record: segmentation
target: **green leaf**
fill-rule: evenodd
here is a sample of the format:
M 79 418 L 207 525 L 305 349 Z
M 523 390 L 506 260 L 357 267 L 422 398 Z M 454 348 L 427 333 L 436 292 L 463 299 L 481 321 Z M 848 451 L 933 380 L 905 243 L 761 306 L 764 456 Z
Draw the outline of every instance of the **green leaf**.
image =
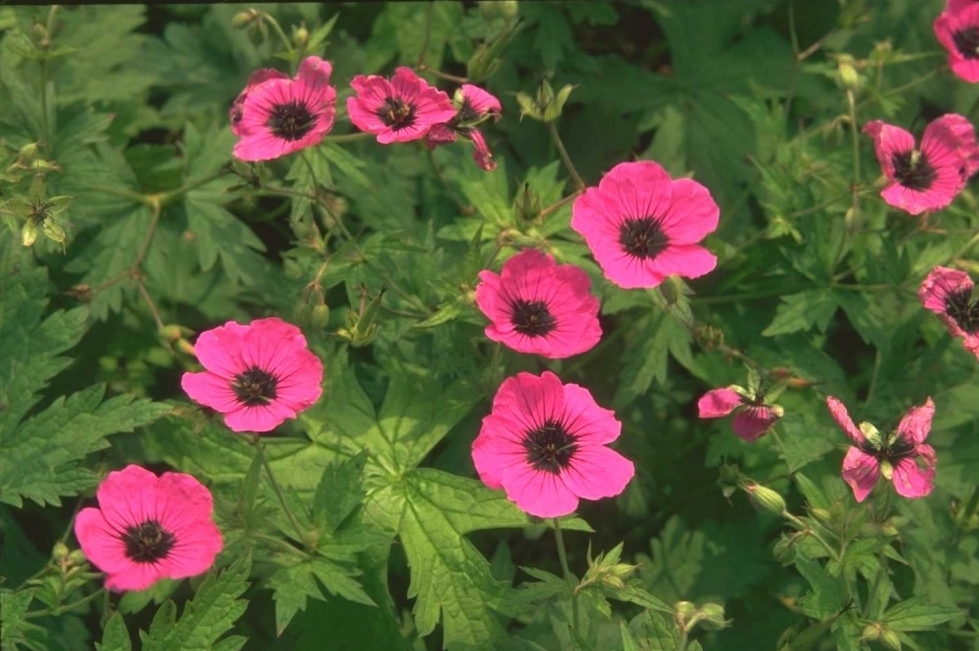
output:
M 363 500 L 362 476 L 367 456 L 365 452 L 357 456 L 338 464 L 330 464 L 325 470 L 315 492 L 312 505 L 312 518 L 315 526 L 326 527 L 331 531 L 336 531 L 344 521 Z
M 226 273 L 233 282 L 239 282 L 250 286 L 258 284 L 261 272 L 267 265 L 265 260 L 257 253 L 265 250 L 264 244 L 247 226 L 219 204 L 212 201 L 201 191 L 192 191 L 187 193 L 184 204 L 186 211 L 189 231 L 194 235 L 198 247 L 200 266 L 205 271 L 211 269 L 219 258 Z
M 317 599 L 325 599 L 317 580 L 331 593 L 341 596 L 354 602 L 373 606 L 374 602 L 354 577 L 360 572 L 354 568 L 342 565 L 320 556 L 315 556 L 292 565 L 280 566 L 269 579 L 269 586 L 274 592 L 276 619 L 276 634 L 281 635 L 295 615 L 306 608 L 308 596 Z M 279 562 L 288 560 L 283 558 Z
M 623 356 L 619 383 L 613 403 L 616 408 L 622 408 L 648 391 L 654 379 L 661 385 L 667 381 L 668 357 L 672 354 L 679 362 L 691 362 L 690 347 L 691 335 L 682 322 L 671 312 L 657 312 L 639 319 L 636 323 L 636 333 Z
M 210 574 L 200 586 L 192 601 L 187 603 L 179 620 L 175 619 L 176 607 L 172 601 L 167 601 L 158 611 L 151 624 L 148 634 L 141 634 L 143 641 L 143 651 L 210 651 L 222 636 L 229 631 L 246 610 L 247 602 L 238 598 L 249 586 L 248 579 L 251 568 L 251 554 L 245 554 L 218 574 Z M 233 636 L 221 641 L 221 649 L 234 650 L 240 649 L 246 641 L 245 637 Z
M 880 620 L 894 631 L 923 631 L 932 629 L 937 625 L 948 621 L 963 614 L 962 610 L 955 607 L 936 604 L 921 596 L 909 598 L 886 611 Z
M 122 615 L 117 611 L 109 620 L 104 629 L 101 643 L 97 643 L 96 647 L 98 651 L 131 651 L 131 640 Z
M 846 600 L 846 590 L 842 579 L 830 575 L 818 561 L 800 556 L 794 562 L 798 570 L 809 583 L 811 588 L 801 602 L 803 614 L 816 619 L 823 619 L 838 614 L 844 607 Z
M 3 589 L 0 592 L 0 642 L 0 649 L 15 651 L 21 647 L 35 651 L 44 651 L 48 648 L 46 642 L 47 632 L 41 627 L 31 623 L 24 618 L 33 599 L 35 590 L 29 589 L 14 591 Z
M 815 324 L 824 333 L 838 306 L 835 294 L 830 289 L 816 289 L 781 297 L 783 303 L 778 306 L 775 317 L 766 329 L 761 332 L 763 336 L 772 336 L 808 330 Z

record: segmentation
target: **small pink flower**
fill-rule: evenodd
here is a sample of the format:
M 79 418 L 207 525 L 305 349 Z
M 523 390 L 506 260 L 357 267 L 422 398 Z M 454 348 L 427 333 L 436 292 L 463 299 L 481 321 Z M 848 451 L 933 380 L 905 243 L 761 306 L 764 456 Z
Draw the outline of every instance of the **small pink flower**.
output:
M 474 148 L 473 153 L 473 159 L 480 168 L 485 171 L 491 171 L 496 169 L 497 165 L 494 160 L 485 139 L 482 134 L 478 129 L 472 128 L 466 134 L 473 144 Z
M 590 294 L 591 283 L 586 273 L 574 265 L 557 265 L 552 257 L 535 249 L 526 249 L 505 262 L 499 275 L 489 270 L 480 271 L 475 297 L 478 307 L 492 322 L 485 329 L 486 336 L 519 352 L 537 354 L 551 358 L 564 358 L 585 352 L 597 344 L 602 334 L 598 318 L 599 300 Z
M 333 127 L 335 112 L 336 90 L 329 83 L 332 68 L 330 63 L 314 56 L 304 58 L 295 81 L 276 71 L 267 69 L 256 71 L 232 107 L 231 112 L 232 131 L 241 139 L 234 145 L 233 155 L 242 161 L 259 161 L 270 160 L 318 144 Z
M 455 118 L 456 125 L 463 126 L 473 126 L 488 119 L 499 120 L 502 112 L 501 102 L 492 94 L 474 85 L 464 83 L 454 96 L 454 101 L 457 111 Z
M 979 3 L 969 0 L 950 0 L 944 11 L 934 20 L 933 27 L 936 37 L 949 54 L 949 65 L 954 73 L 969 84 L 979 82 Z
M 350 84 L 358 95 L 347 98 L 348 113 L 352 123 L 363 131 L 376 134 L 378 143 L 406 142 L 423 138 L 434 125 L 447 122 L 454 117 L 456 112 L 447 94 L 429 85 L 409 67 L 399 67 L 390 81 L 379 75 L 357 75 Z
M 716 264 L 716 257 L 698 243 L 709 233 L 717 229 L 719 209 L 704 186 L 690 179 L 673 180 L 659 164 L 651 161 L 620 163 L 603 177 L 598 187 L 590 187 L 574 202 L 571 227 L 583 236 L 608 279 L 623 288 L 655 287 L 671 274 L 692 278 L 699 277 L 713 270 Z
M 247 326 L 232 322 L 201 333 L 195 345 L 195 353 L 206 371 L 198 373 L 184 373 L 181 382 L 182 388 L 194 401 L 225 414 L 225 424 L 235 432 L 267 432 L 311 406 L 319 399 L 322 391 L 323 366 L 319 358 L 307 349 L 306 341 L 298 328 L 277 318 L 254 320 Z
M 563 384 L 554 373 L 545 372 L 540 377 L 523 372 L 505 380 L 495 395 L 491 413 L 484 418 L 480 433 L 473 443 L 472 456 L 477 472 L 484 483 L 491 488 L 505 490 L 508 499 L 529 514 L 543 518 L 564 516 L 575 511 L 580 499 L 594 500 L 619 495 L 636 472 L 632 462 L 605 446 L 619 437 L 621 425 L 612 411 L 599 407 L 586 389 L 574 384 Z
M 76 515 L 74 532 L 87 559 L 106 574 L 106 587 L 112 591 L 145 590 L 162 578 L 181 579 L 202 574 L 211 567 L 223 544 L 221 533 L 212 520 L 213 503 L 210 491 L 191 475 L 169 472 L 159 476 L 137 465 L 130 465 L 120 471 L 110 472 L 97 489 L 99 508 L 84 508 Z
M 849 449 L 842 466 L 842 477 L 851 488 L 857 501 L 862 502 L 873 489 L 881 475 L 893 482 L 896 492 L 903 497 L 918 498 L 926 496 L 932 491 L 935 472 L 936 456 L 934 449 L 923 442 L 929 434 L 935 407 L 930 396 L 921 407 L 912 407 L 901 420 L 896 430 L 888 434 L 883 441 L 879 432 L 870 423 L 861 423 L 860 427 L 855 426 L 844 405 L 835 397 L 829 396 L 826 401 L 834 420 L 855 445 Z
M 731 388 L 712 389 L 703 395 L 698 402 L 699 418 L 722 418 L 736 411 L 732 424 L 732 428 L 735 434 L 747 442 L 753 442 L 768 432 L 784 413 L 779 405 L 766 405 L 761 398 L 750 400 Z
M 497 98 L 479 87 L 469 84 L 465 84 L 456 92 L 453 100 L 456 112 L 453 118 L 444 124 L 435 125 L 425 137 L 425 144 L 430 148 L 456 141 L 458 134 L 471 141 L 474 147 L 473 158 L 479 167 L 485 171 L 493 171 L 497 165 L 492 159 L 492 155 L 483 135 L 476 126 L 488 119 L 499 120 L 503 108 Z
M 918 294 L 925 308 L 937 314 L 945 324 L 952 336 L 961 336 L 964 340 L 964 347 L 979 359 L 979 300 L 972 298 L 974 283 L 965 272 L 940 266 L 933 269 L 920 286 Z
M 875 120 L 867 123 L 863 130 L 875 140 L 875 151 L 883 172 L 889 182 L 880 194 L 889 205 L 902 209 L 913 215 L 926 211 L 939 210 L 948 206 L 964 187 L 967 180 L 979 167 L 979 151 L 973 126 L 961 115 L 947 114 L 931 122 L 924 131 L 921 149 L 916 151 L 914 137 L 904 129 Z

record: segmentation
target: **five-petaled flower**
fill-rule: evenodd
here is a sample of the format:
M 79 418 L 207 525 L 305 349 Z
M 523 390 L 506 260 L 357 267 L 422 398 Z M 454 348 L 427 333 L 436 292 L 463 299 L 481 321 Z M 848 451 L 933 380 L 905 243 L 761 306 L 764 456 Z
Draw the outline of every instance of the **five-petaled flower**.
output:
M 966 272 L 939 266 L 933 269 L 920 286 L 918 294 L 923 306 L 927 309 L 938 314 L 952 335 L 963 337 L 964 347 L 979 359 L 979 298 L 973 298 L 974 283 Z
M 606 446 L 619 437 L 621 425 L 612 411 L 599 407 L 586 389 L 574 384 L 563 384 L 554 373 L 545 372 L 540 377 L 527 373 L 520 373 L 505 380 L 495 395 L 491 413 L 484 418 L 481 430 L 472 447 L 474 465 L 482 481 L 491 488 L 505 490 L 508 499 L 529 514 L 539 517 L 558 517 L 572 513 L 578 506 L 579 498 L 592 500 L 619 495 L 635 473 L 633 463 Z
M 335 113 L 336 91 L 329 83 L 332 68 L 330 63 L 311 55 L 301 62 L 296 79 L 290 79 L 284 73 L 271 69 L 260 69 L 253 73 L 246 87 L 234 102 L 230 110 L 231 129 L 240 139 L 234 146 L 233 153 L 239 160 L 258 161 L 270 160 L 318 144 L 333 127 Z
M 159 476 L 137 465 L 130 465 L 120 471 L 110 472 L 97 489 L 99 508 L 83 508 L 75 518 L 74 531 L 82 550 L 88 560 L 106 574 L 106 587 L 113 591 L 144 590 L 162 578 L 181 579 L 201 574 L 211 567 L 223 544 L 221 533 L 212 519 L 213 504 L 210 491 L 191 475 L 169 472 Z
M 586 273 L 574 265 L 557 265 L 552 256 L 534 249 L 527 249 L 506 260 L 499 275 L 489 270 L 480 271 L 475 297 L 478 307 L 492 321 L 485 329 L 486 336 L 519 352 L 537 354 L 551 358 L 564 358 L 585 352 L 597 344 L 602 334 L 598 318 L 599 300 L 590 294 L 591 283 Z
M 887 203 L 915 215 L 928 211 L 940 210 L 948 206 L 964 187 L 968 179 L 979 167 L 979 147 L 972 124 L 959 114 L 946 114 L 930 123 L 925 129 L 920 150 L 915 148 L 915 139 L 909 132 L 899 127 L 876 120 L 867 123 L 862 130 L 874 139 L 876 156 L 888 182 L 880 194 Z
M 933 27 L 936 37 L 949 54 L 949 65 L 954 73 L 963 80 L 972 83 L 979 82 L 979 3 L 972 0 L 950 0 L 944 11 L 934 20 Z
M 732 422 L 732 429 L 737 436 L 748 442 L 753 442 L 766 434 L 777 421 L 785 414 L 782 406 L 766 404 L 763 395 L 749 396 L 745 390 L 738 386 L 733 385 L 728 387 L 710 390 L 698 400 L 699 418 L 721 418 L 735 412 L 735 416 Z
M 431 86 L 417 75 L 410 67 L 398 67 L 390 81 L 379 75 L 358 75 L 350 82 L 357 95 L 347 98 L 348 115 L 352 123 L 363 131 L 376 134 L 378 143 L 385 144 L 422 139 L 434 125 L 445 123 L 455 117 L 456 111 L 446 93 Z
M 673 180 L 659 164 L 651 161 L 620 163 L 603 177 L 598 186 L 589 188 L 574 202 L 571 226 L 584 238 L 608 279 L 624 288 L 655 287 L 671 274 L 690 278 L 699 277 L 713 270 L 717 258 L 699 243 L 709 233 L 716 229 L 720 211 L 706 188 L 692 179 Z
M 311 406 L 319 399 L 322 391 L 323 366 L 319 358 L 308 350 L 305 339 L 298 328 L 277 318 L 253 320 L 248 326 L 232 322 L 201 333 L 194 347 L 195 353 L 206 371 L 198 373 L 185 373 L 180 381 L 184 390 L 194 401 L 223 413 L 226 425 L 235 432 L 267 432 Z
M 899 495 L 910 498 L 918 498 L 926 496 L 932 491 L 935 472 L 936 454 L 932 447 L 924 443 L 930 431 L 935 406 L 930 397 L 926 399 L 924 405 L 912 407 L 904 416 L 896 429 L 884 437 L 871 423 L 861 422 L 858 428 L 851 419 L 844 405 L 836 397 L 828 396 L 827 403 L 831 414 L 838 425 L 854 443 L 845 456 L 842 467 L 842 477 L 851 488 L 857 501 L 862 502 L 873 489 L 881 475 L 893 482 L 896 491 Z

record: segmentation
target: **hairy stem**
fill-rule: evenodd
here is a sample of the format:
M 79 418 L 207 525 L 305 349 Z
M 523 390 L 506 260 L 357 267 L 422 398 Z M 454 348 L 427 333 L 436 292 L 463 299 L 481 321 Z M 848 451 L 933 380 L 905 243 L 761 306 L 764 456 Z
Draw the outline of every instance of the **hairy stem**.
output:
M 291 509 L 285 499 L 285 497 L 275 477 L 269 462 L 264 452 L 263 445 L 260 435 L 256 435 L 253 443 L 256 449 L 256 452 L 269 479 L 270 484 L 278 499 L 290 523 L 297 533 L 298 540 L 303 541 L 304 535 L 304 530 L 299 524 Z
M 557 129 L 555 121 L 547 122 L 548 130 L 565 167 L 575 183 L 576 187 L 579 191 L 583 190 L 586 186 L 584 182 L 570 158 Z
M 578 615 L 576 582 L 572 575 L 568 564 L 565 545 L 562 531 L 557 518 L 553 518 L 553 523 L 559 559 L 562 567 L 562 570 L 571 590 L 570 595 L 570 603 L 572 614 L 572 632 L 579 632 L 579 620 Z

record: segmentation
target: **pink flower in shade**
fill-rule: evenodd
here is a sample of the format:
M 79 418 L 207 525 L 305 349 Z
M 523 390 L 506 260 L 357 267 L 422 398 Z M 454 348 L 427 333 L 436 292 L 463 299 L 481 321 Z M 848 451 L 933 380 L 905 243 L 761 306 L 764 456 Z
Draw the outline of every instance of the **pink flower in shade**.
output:
M 478 129 L 473 128 L 468 131 L 468 136 L 474 146 L 473 155 L 473 159 L 482 170 L 489 171 L 496 169 L 497 165 L 494 160 L 485 139 L 482 134 Z
M 213 503 L 210 491 L 191 475 L 169 472 L 159 476 L 137 465 L 130 465 L 120 471 L 110 472 L 97 489 L 99 508 L 84 508 L 76 515 L 74 532 L 87 559 L 106 574 L 106 587 L 112 591 L 144 590 L 162 578 L 181 579 L 201 574 L 212 566 L 223 545 L 221 533 L 212 520 Z
M 615 496 L 622 492 L 635 473 L 633 463 L 606 446 L 619 436 L 621 425 L 612 411 L 599 407 L 586 389 L 574 384 L 563 384 L 554 373 L 545 372 L 540 377 L 523 372 L 505 380 L 495 395 L 491 413 L 484 418 L 480 433 L 473 443 L 472 454 L 476 469 L 483 482 L 492 489 L 504 489 L 508 499 L 529 514 L 543 518 L 564 516 L 576 510 L 580 498 L 591 500 Z
M 406 142 L 423 138 L 434 125 L 448 122 L 454 117 L 456 112 L 447 94 L 425 82 L 410 67 L 399 67 L 390 81 L 379 75 L 357 75 L 350 84 L 357 94 L 347 99 L 348 114 L 352 123 L 363 131 L 376 134 L 378 143 Z
M 947 114 L 931 122 L 924 131 L 921 149 L 916 151 L 914 137 L 904 129 L 875 120 L 867 123 L 863 130 L 874 139 L 877 158 L 888 183 L 880 194 L 889 205 L 902 209 L 913 215 L 945 208 L 965 186 L 967 180 L 979 167 L 979 151 L 973 126 L 961 115 Z
M 946 8 L 934 21 L 933 29 L 937 38 L 949 54 L 949 65 L 954 73 L 966 82 L 973 83 L 979 82 L 979 3 L 972 0 L 950 0 Z
M 329 83 L 332 68 L 330 63 L 314 56 L 304 59 L 294 80 L 276 71 L 267 69 L 256 71 L 245 88 L 233 105 L 231 111 L 232 130 L 241 139 L 234 145 L 233 155 L 242 161 L 259 161 L 270 160 L 318 144 L 333 127 L 335 113 L 336 91 Z
M 938 314 L 952 335 L 964 337 L 964 347 L 979 359 L 979 299 L 973 299 L 974 283 L 965 272 L 940 266 L 933 269 L 920 286 L 918 294 L 925 308 Z
M 699 418 L 722 418 L 736 411 L 731 427 L 737 436 L 748 442 L 753 442 L 768 432 L 771 428 L 785 413 L 779 405 L 766 405 L 760 398 L 753 400 L 748 399 L 730 387 L 710 390 L 698 400 Z
M 893 482 L 896 492 L 903 497 L 918 498 L 928 495 L 932 491 L 935 472 L 936 454 L 932 447 L 924 443 L 929 433 L 935 408 L 930 396 L 921 407 L 912 407 L 901 420 L 896 430 L 888 434 L 885 441 L 873 425 L 866 423 L 855 426 L 843 404 L 831 395 L 826 401 L 831 414 L 839 426 L 855 445 L 849 449 L 843 461 L 842 477 L 851 488 L 857 501 L 862 502 L 873 489 L 881 475 Z
M 425 143 L 430 149 L 456 141 L 458 134 L 471 141 L 474 147 L 473 158 L 479 167 L 485 171 L 493 171 L 497 165 L 492 159 L 492 155 L 483 135 L 475 126 L 488 119 L 499 120 L 503 107 L 496 97 L 479 87 L 469 84 L 465 84 L 455 93 L 453 101 L 457 112 L 450 121 L 434 126 L 425 137 Z
M 254 320 L 247 326 L 232 322 L 201 333 L 195 345 L 195 353 L 206 371 L 198 373 L 184 373 L 181 382 L 182 388 L 194 401 L 225 414 L 225 424 L 235 432 L 267 432 L 311 406 L 319 399 L 322 391 L 323 366 L 319 358 L 307 349 L 306 341 L 298 328 L 277 318 Z
M 713 270 L 716 264 L 716 257 L 698 243 L 709 233 L 716 229 L 720 210 L 704 186 L 690 179 L 673 180 L 659 164 L 651 161 L 638 161 L 618 164 L 603 177 L 598 187 L 590 187 L 573 204 L 571 227 L 582 235 L 608 279 L 623 288 L 655 287 L 671 274 L 690 278 L 699 277 Z
M 499 275 L 489 270 L 480 271 L 475 297 L 478 308 L 492 321 L 485 329 L 486 336 L 519 352 L 537 354 L 551 358 L 564 358 L 585 352 L 597 344 L 603 334 L 598 320 L 599 300 L 590 294 L 591 283 L 586 273 L 574 265 L 557 265 L 552 256 L 533 249 L 526 249 L 506 261 Z
M 474 85 L 464 84 L 455 92 L 454 101 L 457 111 L 455 118 L 456 124 L 462 126 L 473 126 L 489 119 L 498 120 L 502 112 L 501 102 L 492 94 Z

